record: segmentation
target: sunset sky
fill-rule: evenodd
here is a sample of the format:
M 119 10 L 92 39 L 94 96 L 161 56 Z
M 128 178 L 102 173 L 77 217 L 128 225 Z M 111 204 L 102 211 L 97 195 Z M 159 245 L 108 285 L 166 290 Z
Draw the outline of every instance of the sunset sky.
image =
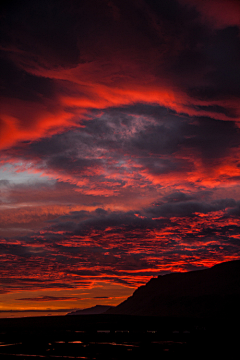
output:
M 59 309 L 82 308 L 100 304 L 118 304 L 132 294 L 135 288 L 145 283 L 152 277 L 174 271 L 187 271 L 207 268 L 219 262 L 240 259 L 240 1 L 234 0 L 4 0 L 1 6 L 0 22 L 1 26 L 0 65 L 1 79 L 0 140 L 0 309 Z

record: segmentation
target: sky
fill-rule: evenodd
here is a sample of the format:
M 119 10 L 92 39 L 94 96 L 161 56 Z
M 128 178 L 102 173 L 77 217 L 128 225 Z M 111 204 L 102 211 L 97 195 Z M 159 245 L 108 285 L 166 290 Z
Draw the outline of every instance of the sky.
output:
M 85 308 L 98 304 L 117 305 L 153 277 L 171 272 L 203 269 L 224 261 L 240 259 L 240 45 L 240 2 L 235 0 L 6 0 L 1 3 L 0 14 L 1 33 L 0 58 L 1 85 L 0 132 L 0 310 L 53 309 Z

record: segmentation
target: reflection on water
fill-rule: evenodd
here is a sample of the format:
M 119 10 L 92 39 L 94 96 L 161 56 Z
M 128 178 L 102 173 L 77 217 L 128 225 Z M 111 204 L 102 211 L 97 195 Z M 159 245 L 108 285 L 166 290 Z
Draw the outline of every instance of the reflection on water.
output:
M 47 358 L 58 358 L 75 359 L 85 359 L 87 360 L 91 358 L 88 357 L 77 356 L 61 355 L 46 355 L 28 354 L 15 354 L 5 353 L 7 354 L 1 353 L 2 356 L 6 356 L 23 357 L 27 357 L 32 358 L 30 357 Z M 91 360 L 95 359 L 93 358 L 92 357 Z
M 108 342 L 92 342 L 89 344 L 100 345 L 109 345 L 123 347 L 140 347 L 137 345 L 124 343 Z
M 69 341 L 68 344 L 82 344 L 82 341 Z
M 214 320 L 154 318 L 100 315 L 98 316 L 86 316 L 73 317 L 67 316 L 34 318 L 30 319 L 9 319 L 0 321 L 0 360 L 28 359 L 41 360 L 54 359 L 113 360 L 158 360 L 206 358 L 216 358 L 223 354 L 225 349 L 227 354 L 230 350 L 230 355 L 224 358 L 234 358 L 234 351 L 239 354 L 239 335 L 230 321 Z M 209 356 L 209 346 L 211 350 L 211 356 Z
M 0 346 L 6 346 L 10 350 L 2 352 L 1 355 L 6 359 L 13 357 L 28 358 L 28 359 L 35 358 L 75 359 L 94 360 L 102 359 L 102 356 L 108 354 L 107 359 L 112 359 L 121 360 L 125 358 L 127 360 L 138 359 L 142 359 L 142 354 L 145 350 L 145 335 L 143 341 L 121 341 L 118 334 L 114 340 L 110 340 L 112 335 L 104 333 L 99 335 L 102 339 L 94 339 L 89 338 L 82 341 L 73 339 L 59 340 L 55 339 L 51 342 L 46 343 L 42 342 L 42 346 L 40 347 L 36 344 L 32 347 L 29 341 L 21 343 L 5 343 L 1 342 Z M 171 340 L 165 341 L 163 340 L 149 339 L 148 346 L 148 354 L 158 351 L 156 352 L 163 355 L 164 352 L 169 352 L 172 347 L 173 346 L 186 344 L 182 341 L 175 341 Z M 129 333 L 123 335 L 129 337 Z M 77 343 L 77 347 L 73 346 Z M 155 334 L 150 334 L 155 337 Z
M 110 332 L 110 330 L 97 330 L 97 333 L 104 333 L 109 334 Z
M 185 321 L 182 325 L 178 319 L 172 323 L 167 319 L 126 318 L 115 316 L 108 316 L 70 317 L 65 316 L 55 317 L 47 317 L 27 319 L 5 320 L 0 321 L 0 360 L 13 360 L 18 358 L 22 360 L 32 359 L 36 360 L 59 359 L 106 360 L 165 360 L 176 359 L 178 355 L 186 355 L 192 353 L 197 346 L 204 343 L 205 331 L 200 330 Z

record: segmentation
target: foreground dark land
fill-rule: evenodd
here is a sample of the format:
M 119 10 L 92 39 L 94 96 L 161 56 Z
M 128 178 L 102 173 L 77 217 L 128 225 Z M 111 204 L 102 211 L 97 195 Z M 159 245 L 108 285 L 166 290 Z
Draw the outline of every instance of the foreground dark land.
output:
M 42 359 L 61 358 L 100 359 L 172 359 L 181 354 L 185 358 L 197 358 L 224 355 L 230 358 L 238 356 L 240 352 L 238 348 L 239 338 L 239 318 L 210 319 L 151 317 L 103 314 L 101 315 L 69 316 L 59 316 L 28 318 L 6 319 L 0 319 L 0 359 L 7 359 Z

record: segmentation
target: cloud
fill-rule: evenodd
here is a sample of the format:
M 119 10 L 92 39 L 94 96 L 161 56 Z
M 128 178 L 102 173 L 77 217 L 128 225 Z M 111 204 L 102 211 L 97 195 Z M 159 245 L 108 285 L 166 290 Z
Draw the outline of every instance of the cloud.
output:
M 110 297 L 102 296 L 98 296 L 93 298 L 97 299 L 108 299 Z
M 233 26 L 235 25 L 239 27 L 240 25 L 238 14 L 240 10 L 239 2 L 235 0 L 211 0 L 207 2 L 200 0 L 181 0 L 182 3 L 196 8 L 202 15 L 202 21 L 206 22 L 207 21 L 213 26 L 218 29 L 224 28 L 229 26 Z
M 136 104 L 134 107 L 126 107 L 115 109 L 109 109 L 102 116 L 93 118 L 82 122 L 82 128 L 73 130 L 36 141 L 21 144 L 3 153 L 7 162 L 24 162 L 23 169 L 27 166 L 29 171 L 41 172 L 45 175 L 58 181 L 55 187 L 55 192 L 60 185 L 60 181 L 70 183 L 73 189 L 81 188 L 82 193 L 111 196 L 127 189 L 138 183 L 140 187 L 155 185 L 161 177 L 162 185 L 170 179 L 186 179 L 186 174 L 191 174 L 190 178 L 202 178 L 207 177 L 205 171 L 211 172 L 217 180 L 219 175 L 219 169 L 224 168 L 224 161 L 228 166 L 232 163 L 232 175 L 239 176 L 239 171 L 237 159 L 231 160 L 232 153 L 235 157 L 236 151 L 240 145 L 239 129 L 234 122 L 226 121 L 219 121 L 210 118 L 181 116 L 158 106 Z
M 240 148 L 239 117 L 240 72 L 239 5 L 235 0 L 203 1 L 199 0 L 85 1 L 25 1 L 19 2 L 5 2 L 1 8 L 1 31 L 3 35 L 0 48 L 1 94 L 0 134 L 1 138 L 0 223 L 1 227 L 0 244 L 0 275 L 3 293 L 25 290 L 93 288 L 97 282 L 113 283 L 127 287 L 136 287 L 157 274 L 179 270 L 183 271 L 211 266 L 215 263 L 239 257 L 239 208 Z M 64 296 L 23 298 L 23 301 L 75 300 Z
M 198 201 L 190 200 L 187 197 L 187 201 L 173 201 L 173 203 L 171 198 L 170 203 L 165 203 L 154 206 L 145 210 L 153 216 L 158 217 L 162 216 L 167 217 L 195 216 L 196 213 L 206 214 L 210 212 L 223 210 L 227 208 L 233 208 L 236 206 L 236 202 L 232 199 L 223 199 L 208 203 Z
M 201 3 L 196 1 L 188 7 L 183 1 L 172 0 L 168 2 L 148 0 L 139 3 L 126 1 L 106 3 L 92 0 L 80 4 L 74 1 L 69 5 L 67 1 L 34 3 L 24 0 L 19 6 L 15 3 L 10 7 L 5 7 L 2 11 L 1 31 L 4 35 L 2 41 L 1 56 L 4 84 L 2 98 L 2 146 L 7 147 L 22 140 L 33 140 L 46 135 L 62 131 L 67 127 L 79 126 L 79 119 L 84 119 L 90 109 L 103 109 L 137 103 L 156 103 L 173 109 L 179 113 L 185 112 L 191 115 L 211 116 L 223 120 L 231 120 L 233 113 L 237 121 L 239 114 L 238 98 L 239 92 L 239 24 L 232 20 L 230 13 L 234 15 L 234 2 L 230 2 L 227 12 L 221 11 L 210 12 L 224 26 L 216 28 L 216 23 L 203 21 L 203 15 L 208 19 L 209 14 Z M 218 9 L 215 1 L 211 1 L 209 9 Z M 228 13 L 228 20 L 223 22 L 223 14 Z M 222 8 L 226 8 L 226 2 L 221 1 Z
M 40 297 L 23 298 L 19 298 L 15 300 L 30 301 L 38 302 L 53 301 L 77 301 L 82 299 L 78 297 L 62 296 L 56 297 L 58 296 L 38 296 Z

